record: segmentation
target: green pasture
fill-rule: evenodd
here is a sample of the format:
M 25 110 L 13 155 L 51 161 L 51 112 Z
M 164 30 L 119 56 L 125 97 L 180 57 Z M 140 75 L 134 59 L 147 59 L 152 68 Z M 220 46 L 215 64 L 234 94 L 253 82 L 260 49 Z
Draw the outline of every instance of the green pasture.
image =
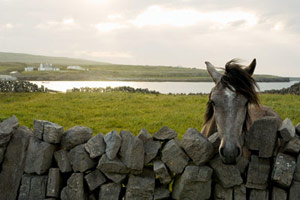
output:
M 33 120 L 38 119 L 51 121 L 63 126 L 66 130 L 71 127 L 77 125 L 87 126 L 93 130 L 94 134 L 101 133 L 106 133 L 112 130 L 128 130 L 137 135 L 142 128 L 146 129 L 151 133 L 155 133 L 163 126 L 167 126 L 177 131 L 180 137 L 191 126 L 201 131 L 203 121 L 203 117 L 206 107 L 208 95 L 196 95 L 192 96 L 182 95 L 163 95 L 115 92 L 113 93 L 59 93 L 55 94 L 47 93 L 0 93 L 0 120 L 16 115 L 21 124 L 33 128 Z M 289 117 L 295 125 L 300 122 L 300 96 L 290 95 L 276 95 L 260 94 L 261 103 L 273 108 L 277 112 L 284 118 Z

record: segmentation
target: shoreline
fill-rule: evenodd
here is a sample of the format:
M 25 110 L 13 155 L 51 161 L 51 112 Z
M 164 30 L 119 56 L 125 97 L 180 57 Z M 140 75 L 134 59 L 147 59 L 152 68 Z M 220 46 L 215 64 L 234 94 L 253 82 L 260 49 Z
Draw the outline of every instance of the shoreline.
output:
M 206 79 L 197 80 L 185 79 L 130 79 L 124 78 L 126 79 L 121 78 L 113 79 L 94 79 L 90 80 L 82 79 L 84 80 L 77 79 L 79 80 L 69 79 L 64 79 L 60 80 L 60 79 L 55 80 L 51 79 L 42 79 L 36 78 L 38 79 L 17 79 L 20 81 L 75 81 L 73 82 L 80 81 L 103 81 L 112 82 L 116 81 L 129 82 L 213 82 L 210 78 Z M 288 78 L 273 78 L 267 79 L 269 78 L 265 78 L 261 79 L 255 79 L 256 82 L 274 83 L 277 82 L 290 82 L 293 81 Z

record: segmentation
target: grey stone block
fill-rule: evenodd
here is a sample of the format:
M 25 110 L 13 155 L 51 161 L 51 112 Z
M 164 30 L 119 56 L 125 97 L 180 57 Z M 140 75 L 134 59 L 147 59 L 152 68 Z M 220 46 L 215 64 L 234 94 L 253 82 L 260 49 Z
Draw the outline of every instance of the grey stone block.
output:
M 289 141 L 295 137 L 295 128 L 292 123 L 292 121 L 288 118 L 286 118 L 282 123 L 282 124 L 278 131 L 279 131 L 280 134 L 284 141 Z
M 158 140 L 169 140 L 177 137 L 177 135 L 176 131 L 165 126 L 163 126 L 158 132 L 153 135 L 153 139 L 154 138 Z
M 6 144 L 4 147 L 0 147 L 0 166 L 4 158 L 4 156 L 6 149 Z
M 60 142 L 61 137 L 63 133 L 63 127 L 51 122 L 43 120 L 34 120 L 33 126 L 33 130 L 34 136 L 41 140 L 43 140 L 49 143 L 53 143 L 55 144 Z
M 1 146 L 9 142 L 12 134 L 17 128 L 19 125 L 18 118 L 17 120 L 16 116 L 12 116 L 12 117 L 2 121 L 0 124 L 0 146 Z
M 287 200 L 287 193 L 284 189 L 277 187 L 273 187 L 272 192 L 272 200 Z
M 120 159 L 128 168 L 133 170 L 142 171 L 144 164 L 144 149 L 142 140 L 141 140 L 130 133 L 131 132 L 125 131 L 121 131 L 120 134 L 122 138 L 122 141 L 119 153 L 120 157 Z
M 242 174 L 244 174 L 245 173 L 247 168 L 249 165 L 249 160 L 247 158 L 243 157 L 241 157 L 238 161 L 236 165 L 236 166 L 240 172 Z
M 68 152 L 67 151 L 62 149 L 63 150 L 56 151 L 54 154 L 54 156 L 59 168 L 62 173 L 71 172 L 72 170 L 71 164 L 70 164 L 68 156 Z
M 214 190 L 214 199 L 217 200 L 233 200 L 233 189 L 231 188 L 225 188 L 220 185 L 221 184 L 216 184 Z
M 120 194 L 121 190 L 121 184 L 113 183 L 107 183 L 109 184 L 105 184 L 100 187 L 99 196 L 99 200 L 103 199 L 104 200 L 115 200 L 119 199 Z
M 295 158 L 289 155 L 283 154 L 284 153 L 279 153 L 276 158 L 273 169 L 271 179 L 278 184 L 283 187 L 289 187 L 291 184 L 293 177 L 294 172 L 296 167 L 296 162 Z
M 94 190 L 101 185 L 106 182 L 106 179 L 102 173 L 97 169 L 93 171 L 88 174 L 84 177 L 88 185 L 90 191 L 93 191 Z
M 123 181 L 124 179 L 125 181 L 126 175 L 127 174 L 121 174 L 106 172 L 104 172 L 104 175 L 109 179 L 116 183 L 122 183 Z
M 162 160 L 168 167 L 171 171 L 178 174 L 178 173 L 182 173 L 185 167 L 188 163 L 189 158 L 185 153 L 180 147 L 174 139 L 173 139 L 169 141 L 168 141 L 166 145 L 163 147 L 162 152 Z
M 252 189 L 250 192 L 250 196 L 249 200 L 269 200 L 269 191 L 267 190 L 260 190 Z
M 154 200 L 166 200 L 170 199 L 170 192 L 168 188 L 160 187 L 156 188 L 155 187 L 154 196 Z
M 150 133 L 147 133 L 149 132 L 145 129 L 141 129 L 141 130 L 138 135 L 137 137 L 142 140 L 144 144 L 148 141 L 152 139 L 152 137 Z
M 254 122 L 250 128 L 245 138 L 247 148 L 251 150 L 255 150 L 259 151 L 259 157 L 265 158 L 269 158 L 273 156 L 273 153 L 276 145 L 277 137 L 277 127 L 278 119 L 275 117 L 264 117 L 260 119 L 255 121 Z
M 67 186 L 63 188 L 62 192 L 61 193 L 61 200 L 85 200 L 85 196 L 83 180 L 83 174 L 81 173 L 73 173 L 67 182 Z
M 159 160 L 157 160 L 153 162 L 153 169 L 155 173 L 155 174 L 159 179 L 161 184 L 169 184 L 171 181 L 171 177 L 168 171 L 168 170 L 163 162 Z
M 299 136 L 300 134 L 300 123 L 298 123 L 295 128 L 296 130 L 296 132 Z
M 297 158 L 296 166 L 293 179 L 296 181 L 300 182 L 300 153 Z
M 16 199 L 19 186 L 23 175 L 25 162 L 26 152 L 29 142 L 29 137 L 33 135 L 33 134 L 29 128 L 22 126 L 17 129 L 16 133 L 12 136 L 7 148 L 4 160 L 2 167 L 2 170 L 0 174 L 0 199 Z
M 294 137 L 294 138 L 289 141 L 288 141 L 283 150 L 283 153 L 296 154 L 298 154 L 300 150 L 300 139 L 298 137 Z
M 5 153 L 7 146 L 7 144 L 5 144 L 5 146 L 0 147 L 0 166 L 4 158 Z
M 224 188 L 228 188 L 233 187 L 239 185 L 241 185 L 243 182 L 240 172 L 236 166 L 234 165 L 229 165 L 223 164 L 222 160 L 218 157 L 217 157 L 210 161 L 210 165 L 214 170 L 216 177 L 219 181 L 219 182 Z
M 79 145 L 70 150 L 69 154 L 68 152 L 68 157 L 71 165 L 74 172 L 84 172 L 96 166 L 97 163 L 89 157 L 88 153 L 86 152 L 84 147 L 85 145 L 86 144 L 82 144 L 80 145 Z
M 103 172 L 104 173 L 111 173 L 124 174 L 129 173 L 129 170 L 123 162 L 119 159 L 117 157 L 113 160 L 109 160 L 105 153 L 103 154 L 99 161 L 97 168 Z
M 152 200 L 153 198 L 154 191 L 155 187 L 155 178 L 153 174 L 151 173 L 145 172 L 145 169 L 143 173 L 141 176 L 131 175 L 133 174 L 129 175 L 129 177 L 126 191 L 125 198 L 125 199 L 132 200 L 137 200 L 141 199 L 148 200 Z
M 60 194 L 61 178 L 59 168 L 50 168 L 48 176 L 47 187 L 47 191 L 46 195 L 49 197 L 54 197 L 58 198 Z
M 120 135 L 119 135 L 117 131 L 112 131 L 105 135 L 104 140 L 106 144 L 106 154 L 109 159 L 112 160 L 116 158 L 117 154 L 118 153 L 121 146 L 122 139 Z
M 233 189 L 233 194 L 234 198 L 232 199 L 237 200 L 245 200 L 247 199 L 246 188 L 244 184 L 243 184 L 239 186 L 235 186 Z
M 215 133 L 209 136 L 208 138 L 209 142 L 213 145 L 214 150 L 214 154 L 218 153 L 219 148 L 221 140 L 219 136 L 219 134 L 220 133 L 216 132 Z
M 47 176 L 41 176 L 24 174 L 22 178 L 22 181 L 20 189 L 19 194 L 18 200 L 32 200 L 45 199 L 46 195 L 46 188 L 47 180 Z
M 33 130 L 34 136 L 40 139 L 41 140 L 43 139 L 44 123 L 46 121 L 42 120 L 34 120 L 33 125 Z
M 172 197 L 175 199 L 205 199 L 209 199 L 211 195 L 211 185 L 212 181 L 211 179 L 213 171 L 212 169 L 206 166 L 187 166 L 184 171 L 182 175 L 177 179 L 175 181 L 173 187 Z
M 55 150 L 55 146 L 46 142 L 42 141 L 39 139 L 35 137 L 31 137 L 30 140 L 26 157 L 25 168 L 25 172 L 28 173 L 34 173 L 34 172 L 40 175 L 41 174 L 45 173 L 50 167 L 52 162 L 53 154 Z
M 158 141 L 157 141 L 150 140 L 145 143 L 144 144 L 144 163 L 145 165 L 149 163 L 151 161 L 157 156 L 158 152 L 159 151 L 161 147 L 161 143 Z
M 260 158 L 254 155 L 251 156 L 251 161 L 249 165 L 247 176 L 247 180 L 246 187 L 248 188 L 252 188 L 257 189 L 264 190 L 267 188 L 268 184 L 268 180 L 270 172 L 271 167 L 270 166 L 270 161 L 271 160 L 267 159 Z
M 54 123 L 50 122 L 46 122 L 45 124 L 44 122 L 43 139 L 43 140 L 49 143 L 56 144 L 60 143 L 62 135 L 64 131 L 63 127 Z
M 192 158 L 192 159 L 196 165 L 205 164 L 214 154 L 214 150 L 213 146 L 205 136 L 200 133 L 200 132 L 193 128 L 189 128 L 183 136 L 181 141 L 181 145 L 190 158 Z
M 88 141 L 93 135 L 93 133 L 91 129 L 86 127 L 80 126 L 75 126 L 69 129 L 62 135 L 61 142 L 62 147 L 68 150 L 69 150 L 76 146 L 84 143 Z
M 85 149 L 89 154 L 91 156 L 89 157 L 93 159 L 100 156 L 105 152 L 106 146 L 105 142 L 104 141 L 104 137 L 102 133 L 100 133 L 94 136 L 85 143 Z
M 289 200 L 299 200 L 300 198 L 300 182 L 294 181 L 293 182 L 290 188 L 289 193 Z
M 94 193 L 93 193 L 88 196 L 88 200 L 97 200 Z
M 13 133 L 17 128 L 19 125 L 18 118 L 17 120 L 16 116 L 12 116 L 11 118 L 5 120 L 0 123 L 0 164 L 2 163 L 8 142 L 9 142 Z

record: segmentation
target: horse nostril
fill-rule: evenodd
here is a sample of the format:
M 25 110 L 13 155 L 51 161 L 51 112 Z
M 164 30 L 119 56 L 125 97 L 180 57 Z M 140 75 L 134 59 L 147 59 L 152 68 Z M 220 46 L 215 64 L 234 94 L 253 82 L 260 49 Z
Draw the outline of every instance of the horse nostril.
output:
M 220 150 L 220 155 L 223 157 L 225 157 L 224 152 L 224 147 L 221 147 Z
M 241 150 L 238 146 L 237 148 L 237 156 L 238 158 L 241 154 Z

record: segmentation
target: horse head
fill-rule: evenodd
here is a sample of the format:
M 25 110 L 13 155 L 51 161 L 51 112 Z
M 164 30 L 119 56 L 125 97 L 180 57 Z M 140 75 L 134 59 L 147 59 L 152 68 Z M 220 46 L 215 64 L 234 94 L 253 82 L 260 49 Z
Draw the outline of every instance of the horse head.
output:
M 235 164 L 242 154 L 242 149 L 244 142 L 244 136 L 247 130 L 247 126 L 249 119 L 248 107 L 251 104 L 259 105 L 257 94 L 254 87 L 258 87 L 255 81 L 252 77 L 256 64 L 255 58 L 249 66 L 243 66 L 237 63 L 237 60 L 230 60 L 225 66 L 225 70 L 224 74 L 220 73 L 210 62 L 205 62 L 209 74 L 215 83 L 215 87 L 211 91 L 207 105 L 207 109 L 205 119 L 205 123 L 210 123 L 211 120 L 214 120 L 221 142 L 219 148 L 219 153 L 223 162 L 227 164 Z

